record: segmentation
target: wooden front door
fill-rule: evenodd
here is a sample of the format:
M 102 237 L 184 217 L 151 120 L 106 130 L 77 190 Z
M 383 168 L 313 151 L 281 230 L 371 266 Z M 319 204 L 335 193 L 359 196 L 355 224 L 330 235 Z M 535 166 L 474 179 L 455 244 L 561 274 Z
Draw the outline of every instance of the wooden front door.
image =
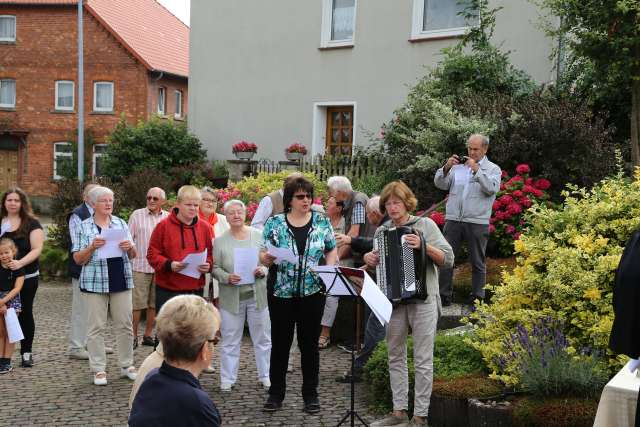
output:
M 10 150 L 0 149 L 0 191 L 4 192 L 8 187 L 17 185 L 18 177 L 18 150 Z
M 353 144 L 353 106 L 342 106 L 340 107 L 327 107 L 326 151 L 326 154 L 335 155 L 346 155 L 351 156 Z

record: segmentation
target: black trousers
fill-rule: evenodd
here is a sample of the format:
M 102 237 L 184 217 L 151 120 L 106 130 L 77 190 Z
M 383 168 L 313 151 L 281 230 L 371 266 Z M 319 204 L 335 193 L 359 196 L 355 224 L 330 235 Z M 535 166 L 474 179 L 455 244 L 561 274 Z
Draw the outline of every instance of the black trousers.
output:
M 163 305 L 170 299 L 176 296 L 181 295 L 197 295 L 202 297 L 204 289 L 187 291 L 174 291 L 165 289 L 160 287 L 156 285 L 156 304 L 155 309 L 157 314 Z
M 21 341 L 20 354 L 32 353 L 32 348 L 35 332 L 35 322 L 33 314 L 33 308 L 35 296 L 38 288 L 39 281 L 39 277 L 37 276 L 25 280 L 20 295 L 22 310 L 19 314 L 18 317 L 19 322 L 25 338 Z
M 269 395 L 280 400 L 284 400 L 286 389 L 286 378 L 290 349 L 293 339 L 294 325 L 297 329 L 298 346 L 300 350 L 303 379 L 302 390 L 302 395 L 305 402 L 318 397 L 319 371 L 319 358 L 318 341 L 321 329 L 320 324 L 324 308 L 325 298 L 323 294 L 317 293 L 310 296 L 299 298 L 281 298 L 269 295 L 269 309 L 271 324 L 271 333 L 272 345 L 270 361 L 270 378 L 271 384 Z

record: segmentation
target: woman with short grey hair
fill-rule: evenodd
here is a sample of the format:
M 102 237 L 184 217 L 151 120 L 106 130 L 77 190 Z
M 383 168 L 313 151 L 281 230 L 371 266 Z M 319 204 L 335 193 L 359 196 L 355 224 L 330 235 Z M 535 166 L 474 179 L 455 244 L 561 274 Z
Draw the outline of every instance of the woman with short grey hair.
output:
M 240 354 L 240 348 L 245 321 L 248 323 L 251 338 L 253 343 L 259 381 L 265 389 L 270 386 L 269 373 L 271 345 L 271 328 L 267 303 L 266 275 L 267 268 L 259 264 L 258 255 L 263 236 L 260 230 L 245 225 L 246 207 L 242 201 L 235 199 L 225 203 L 224 212 L 231 228 L 216 239 L 213 251 L 214 255 L 214 265 L 213 274 L 219 283 L 219 306 L 222 320 L 221 335 L 220 390 L 224 392 L 230 392 L 237 379 Z M 250 278 L 241 277 L 235 269 L 237 265 L 235 258 L 241 255 L 254 255 L 256 264 L 247 267 L 253 270 Z
M 132 296 L 133 283 L 130 259 L 136 257 L 136 250 L 126 222 L 112 214 L 114 200 L 113 191 L 105 187 L 99 186 L 89 191 L 89 198 L 94 208 L 94 214 L 82 222 L 77 230 L 72 251 L 74 261 L 81 266 L 80 287 L 89 314 L 88 319 L 87 347 L 90 367 L 94 375 L 93 381 L 95 385 L 107 385 L 106 367 L 107 363 L 104 340 L 104 332 L 106 328 L 108 313 L 112 318 L 118 353 L 118 363 L 121 368 L 120 375 L 133 381 L 136 377 L 136 370 L 133 363 Z M 105 258 L 99 251 L 107 242 L 104 237 L 105 230 L 119 230 L 123 232 L 124 238 L 118 243 L 119 253 L 113 257 Z

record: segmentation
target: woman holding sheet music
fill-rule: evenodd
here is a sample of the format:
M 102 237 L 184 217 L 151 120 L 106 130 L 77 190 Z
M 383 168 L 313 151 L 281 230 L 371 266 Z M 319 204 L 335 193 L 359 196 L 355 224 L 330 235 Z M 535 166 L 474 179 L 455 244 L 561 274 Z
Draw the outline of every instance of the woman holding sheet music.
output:
M 132 296 L 133 283 L 130 259 L 136 257 L 136 250 L 126 222 L 112 214 L 114 198 L 113 192 L 106 187 L 98 186 L 89 191 L 89 198 L 94 210 L 94 214 L 82 222 L 77 230 L 73 246 L 71 251 L 75 262 L 82 267 L 80 278 L 80 287 L 88 312 L 87 346 L 91 371 L 94 373 L 93 381 L 95 385 L 107 385 L 106 365 L 107 361 L 103 334 L 106 327 L 108 313 L 110 313 L 115 331 L 120 375 L 133 381 L 136 377 L 136 370 L 133 363 Z M 113 251 L 116 256 L 104 253 L 110 246 L 114 246 Z M 111 233 L 117 241 L 111 245 Z
M 271 331 L 267 300 L 266 280 L 267 268 L 258 264 L 258 255 L 262 240 L 262 231 L 245 225 L 246 207 L 242 201 L 234 199 L 226 202 L 223 209 L 231 229 L 216 237 L 214 248 L 214 265 L 213 274 L 219 284 L 219 308 L 221 316 L 221 333 L 220 388 L 222 392 L 230 392 L 236 381 L 239 365 L 241 340 L 243 335 L 245 320 L 247 321 L 251 338 L 253 343 L 259 382 L 267 389 L 271 386 L 269 378 L 269 361 L 271 349 Z
M 266 222 L 263 232 L 263 244 L 260 257 L 263 265 L 271 266 L 277 259 L 268 252 L 268 248 L 275 247 L 291 252 L 295 260 L 278 260 L 276 279 L 268 300 L 272 334 L 272 346 L 270 362 L 270 377 L 271 385 L 268 398 L 263 409 L 270 412 L 280 409 L 285 396 L 288 359 L 295 326 L 300 350 L 303 378 L 302 393 L 305 412 L 316 413 L 320 411 L 318 396 L 319 353 L 318 343 L 325 300 L 318 277 L 310 270 L 324 259 L 327 265 L 334 265 L 337 260 L 336 242 L 331 224 L 326 216 L 311 210 L 314 189 L 312 183 L 302 176 L 287 181 L 284 188 L 283 201 L 286 212 L 272 217 Z

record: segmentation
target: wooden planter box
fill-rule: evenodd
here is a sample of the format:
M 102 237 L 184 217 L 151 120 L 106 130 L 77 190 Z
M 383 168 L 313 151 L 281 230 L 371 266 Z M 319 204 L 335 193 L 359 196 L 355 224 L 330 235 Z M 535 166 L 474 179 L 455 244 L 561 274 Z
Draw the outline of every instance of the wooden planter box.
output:
M 464 398 L 456 398 L 440 396 L 436 394 L 432 394 L 430 402 L 429 417 L 428 421 L 430 426 L 437 427 L 469 427 L 468 404 L 468 399 Z
M 512 413 L 514 407 L 507 402 L 480 400 L 482 399 L 469 399 L 468 404 L 468 409 L 469 427 L 513 427 Z

